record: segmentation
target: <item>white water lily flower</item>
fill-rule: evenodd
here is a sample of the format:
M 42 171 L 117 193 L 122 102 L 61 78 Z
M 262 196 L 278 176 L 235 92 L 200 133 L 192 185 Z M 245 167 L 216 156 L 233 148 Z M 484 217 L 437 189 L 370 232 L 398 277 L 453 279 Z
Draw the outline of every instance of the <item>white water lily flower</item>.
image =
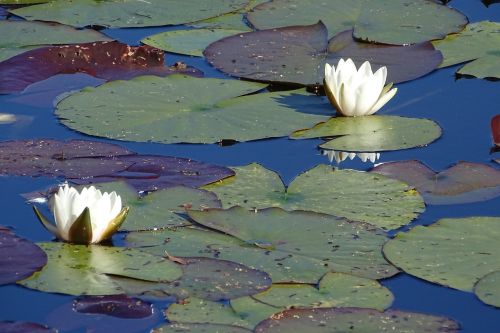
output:
M 111 237 L 118 229 L 124 221 L 129 210 L 129 207 L 122 207 L 121 197 L 114 192 L 109 193 L 100 191 L 93 186 L 83 188 L 80 194 L 76 189 L 65 184 L 59 190 L 55 195 L 51 204 L 51 208 L 53 212 L 55 220 L 55 226 L 51 223 L 34 207 L 35 213 L 44 226 L 61 240 L 81 244 L 96 244 Z
M 340 59 L 336 68 L 325 63 L 325 76 L 324 83 L 325 91 L 331 103 L 336 109 L 338 113 L 344 116 L 361 116 L 370 115 L 376 112 L 392 98 L 397 93 L 397 88 L 392 89 L 392 83 L 385 85 L 387 74 L 387 68 L 383 66 L 373 73 L 369 62 L 365 61 L 358 70 L 350 57 L 348 60 Z

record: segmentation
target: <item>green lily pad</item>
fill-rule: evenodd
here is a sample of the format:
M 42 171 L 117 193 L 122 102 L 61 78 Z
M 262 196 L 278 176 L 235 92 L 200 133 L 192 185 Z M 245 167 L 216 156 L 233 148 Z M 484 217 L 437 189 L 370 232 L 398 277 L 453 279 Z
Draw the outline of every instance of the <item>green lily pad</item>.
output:
M 210 44 L 220 39 L 233 35 L 239 34 L 243 32 L 242 30 L 210 29 L 195 29 L 193 30 L 177 30 L 164 32 L 149 36 L 141 40 L 142 43 L 170 52 L 195 56 L 203 57 L 203 50 Z
M 326 119 L 326 117 L 310 113 L 319 111 L 326 113 L 323 100 L 302 90 L 283 92 L 266 93 L 237 97 L 261 90 L 265 85 L 249 82 L 208 78 L 195 78 L 179 75 L 172 75 L 164 78 L 149 76 L 138 77 L 128 81 L 113 81 L 95 88 L 87 88 L 64 99 L 57 105 L 56 114 L 66 126 L 86 134 L 106 137 L 121 140 L 145 142 L 176 143 L 213 143 L 225 140 L 247 141 L 265 138 L 284 136 L 297 129 L 307 127 Z
M 478 78 L 500 78 L 500 22 L 495 22 L 484 21 L 480 22 L 468 24 L 462 32 L 450 35 L 442 40 L 433 41 L 435 48 L 442 52 L 444 59 L 440 67 L 445 67 L 454 65 L 465 62 L 470 62 L 458 70 L 457 74 L 477 77 Z
M 17 55 L 35 48 L 53 44 L 71 44 L 86 43 L 98 41 L 111 41 L 112 39 L 92 29 L 79 30 L 72 27 L 54 23 L 21 21 L 0 20 L 0 34 L 2 37 L 0 40 L 0 62 Z
M 353 332 L 374 333 L 394 331 L 394 332 L 417 333 L 427 332 L 440 333 L 458 333 L 460 328 L 458 323 L 448 318 L 395 310 L 390 310 L 383 312 L 370 309 L 350 308 L 326 308 L 324 309 L 294 309 L 285 311 L 274 316 L 262 322 L 255 328 L 254 332 L 259 333 L 273 333 L 284 332 L 307 333 L 336 333 Z
M 496 197 L 500 195 L 500 170 L 491 167 L 483 164 L 467 162 L 459 162 L 448 169 L 438 173 L 434 171 L 421 162 L 413 160 L 414 161 L 403 161 L 383 163 L 370 171 L 403 181 L 416 188 L 423 197 L 426 203 L 435 205 L 468 203 L 488 200 Z
M 193 0 L 189 1 L 181 0 L 150 0 L 146 1 L 136 0 L 129 1 L 123 0 L 114 1 L 82 0 L 71 2 L 64 0 L 57 0 L 47 3 L 11 10 L 11 13 L 29 20 L 52 21 L 79 27 L 91 26 L 96 25 L 116 28 L 131 27 L 141 27 L 171 25 L 176 25 L 214 17 L 241 9 L 247 4 L 248 0 L 214 0 L 209 2 Z
M 27 279 L 17 282 L 26 287 L 42 291 L 78 295 L 100 295 L 123 294 L 124 292 L 117 284 L 112 281 L 108 275 L 115 275 L 149 281 L 172 281 L 177 279 L 183 274 L 178 265 L 166 259 L 136 249 L 132 249 L 98 246 L 85 246 L 51 242 L 37 244 L 47 253 L 48 263 L 41 271 L 37 272 Z
M 306 210 L 329 214 L 346 218 L 350 220 L 359 221 L 370 223 L 384 229 L 393 229 L 407 224 L 426 209 L 422 197 L 414 190 L 406 184 L 383 176 L 376 176 L 369 173 L 352 170 L 334 170 L 331 166 L 320 165 L 298 176 L 286 187 L 276 173 L 256 164 L 251 164 L 246 166 L 232 168 L 237 175 L 203 187 L 203 188 L 216 193 L 225 208 L 237 205 L 250 209 L 272 207 L 280 207 L 287 210 Z
M 405 233 L 399 233 L 395 239 L 389 241 L 384 247 L 384 253 L 387 259 L 407 273 L 428 281 L 464 291 L 472 291 L 475 283 L 485 275 L 494 271 L 500 270 L 500 248 L 497 243 L 500 236 L 500 217 L 471 217 L 458 219 L 442 219 L 428 227 L 418 226 Z
M 267 29 L 293 25 L 302 25 L 313 24 L 319 20 L 323 21 L 328 28 L 330 38 L 342 31 L 354 28 L 354 37 L 361 39 L 379 43 L 403 45 L 412 44 L 435 39 L 442 38 L 448 34 L 462 30 L 468 21 L 464 15 L 455 10 L 432 1 L 418 0 L 393 1 L 389 0 L 353 0 L 348 2 L 341 0 L 331 0 L 326 2 L 321 0 L 275 0 L 260 5 L 248 14 L 248 19 L 251 24 L 258 29 Z
M 315 125 L 313 128 L 296 131 L 289 137 L 293 139 L 302 139 L 324 137 L 336 137 L 320 146 L 320 148 L 347 151 L 374 152 L 405 149 L 424 146 L 432 142 L 441 136 L 441 128 L 433 121 L 428 119 L 410 118 L 395 116 L 378 116 L 374 115 L 365 117 L 338 117 L 332 118 L 326 122 Z
M 479 299 L 486 304 L 494 306 L 500 308 L 500 271 L 496 271 L 486 275 L 479 280 L 474 287 L 474 292 Z
M 151 333 L 176 333 L 180 332 L 193 333 L 210 333 L 214 332 L 221 333 L 251 333 L 252 331 L 241 327 L 229 325 L 211 324 L 181 323 L 173 323 L 171 324 L 167 324 L 156 328 L 151 331 Z

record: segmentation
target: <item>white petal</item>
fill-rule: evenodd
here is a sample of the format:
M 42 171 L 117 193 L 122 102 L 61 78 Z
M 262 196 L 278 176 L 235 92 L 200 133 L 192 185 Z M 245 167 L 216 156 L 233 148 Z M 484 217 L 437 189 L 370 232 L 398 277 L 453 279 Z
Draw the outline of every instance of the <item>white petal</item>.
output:
M 342 84 L 342 88 L 340 91 L 339 101 L 337 101 L 341 110 L 337 110 L 345 116 L 356 116 L 354 112 L 356 105 L 356 92 L 347 85 L 346 84 Z
M 372 114 L 379 110 L 380 108 L 386 104 L 389 100 L 393 98 L 397 91 L 397 88 L 393 88 L 385 94 L 381 96 L 374 106 L 371 109 L 369 114 Z
M 373 107 L 377 102 L 379 98 L 384 87 L 382 79 L 383 79 L 382 72 L 376 71 L 378 72 L 369 79 L 368 79 L 359 86 L 356 92 L 356 109 L 353 111 L 355 115 L 365 115 L 370 114 Z

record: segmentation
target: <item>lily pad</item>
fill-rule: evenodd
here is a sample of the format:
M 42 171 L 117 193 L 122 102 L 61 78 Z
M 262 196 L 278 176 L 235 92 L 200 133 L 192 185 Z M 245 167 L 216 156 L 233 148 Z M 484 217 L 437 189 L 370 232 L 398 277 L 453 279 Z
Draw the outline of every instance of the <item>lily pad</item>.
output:
M 327 308 L 325 309 L 293 309 L 282 312 L 260 323 L 254 330 L 257 333 L 276 333 L 280 332 L 313 333 L 341 333 L 350 331 L 353 332 L 376 333 L 389 331 L 413 333 L 429 332 L 438 333 L 458 333 L 460 328 L 458 323 L 448 318 L 395 310 L 389 310 L 384 312 L 380 312 L 376 310 L 353 308 Z
M 495 78 L 500 79 L 500 23 L 496 22 L 482 21 L 483 22 L 472 23 L 466 26 L 462 32 L 450 35 L 444 39 L 433 42 L 434 46 L 443 54 L 444 60 L 440 67 L 445 67 L 454 65 L 465 62 L 470 62 L 458 70 L 457 74 L 461 75 L 472 76 L 479 78 Z
M 319 146 L 324 149 L 329 149 L 345 151 L 377 152 L 382 151 L 405 149 L 424 146 L 432 142 L 441 136 L 441 128 L 434 121 L 426 119 L 400 117 L 398 116 L 378 116 L 377 115 L 364 117 L 338 117 L 332 118 L 326 122 L 315 125 L 313 128 L 296 131 L 289 137 L 293 139 L 302 139 L 324 137 L 335 137 L 334 139 Z
M 210 333 L 214 332 L 221 333 L 250 333 L 253 331 L 241 327 L 229 325 L 211 324 L 181 323 L 173 323 L 161 326 L 152 330 L 151 333 L 174 333 L 179 332 L 194 333 Z
M 461 31 L 468 21 L 466 17 L 454 9 L 426 0 L 407 0 L 403 1 L 377 0 L 355 0 L 347 2 L 342 0 L 331 0 L 327 2 L 320 0 L 276 0 L 256 6 L 247 16 L 250 23 L 258 29 L 267 29 L 293 25 L 307 25 L 322 20 L 328 28 L 330 38 L 343 30 L 354 28 L 354 36 L 359 39 L 388 44 L 406 45 L 441 38 L 450 33 Z
M 319 111 L 325 113 L 323 100 L 302 90 L 294 91 L 266 93 L 242 96 L 265 88 L 262 84 L 241 81 L 207 78 L 205 79 L 176 75 L 163 78 L 150 76 L 139 77 L 128 81 L 113 81 L 95 88 L 85 89 L 66 98 L 57 105 L 56 114 L 66 126 L 87 134 L 129 141 L 171 143 L 213 143 L 227 140 L 246 141 L 288 135 L 291 131 L 309 126 L 326 119 L 326 117 L 310 113 Z
M 500 147 L 500 114 L 495 116 L 494 116 L 491 121 L 491 127 L 493 139 L 494 142 L 497 147 Z
M 92 26 L 96 25 L 116 28 L 131 27 L 141 27 L 171 25 L 175 25 L 202 20 L 238 10 L 245 6 L 249 0 L 214 0 L 209 2 L 192 0 L 188 1 L 182 0 L 150 0 L 146 2 L 139 0 L 127 1 L 123 0 L 115 1 L 81 0 L 69 3 L 65 0 L 56 0 L 49 3 L 37 5 L 11 10 L 12 13 L 28 20 L 53 21 L 78 27 Z
M 76 29 L 72 27 L 54 23 L 22 21 L 0 20 L 0 34 L 2 38 L 0 41 L 0 62 L 18 54 L 28 51 L 35 48 L 53 44 L 58 44 L 85 43 L 101 41 L 111 41 L 112 39 L 92 29 Z
M 406 233 L 399 233 L 395 239 L 389 241 L 384 247 L 384 254 L 393 264 L 410 274 L 425 280 L 453 288 L 466 291 L 472 291 L 475 283 L 485 275 L 500 269 L 498 240 L 500 236 L 500 217 L 471 217 L 458 219 L 442 219 L 428 227 L 418 226 Z
M 404 183 L 383 176 L 352 170 L 334 170 L 331 166 L 320 165 L 298 176 L 286 187 L 276 173 L 266 169 L 258 164 L 252 164 L 245 166 L 232 168 L 237 175 L 204 187 L 203 188 L 216 193 L 225 208 L 237 205 L 250 209 L 272 207 L 280 207 L 287 210 L 306 210 L 329 214 L 346 218 L 352 220 L 370 223 L 384 229 L 395 229 L 408 223 L 418 216 L 425 208 L 423 200 L 419 194 L 411 187 Z
M 173 281 L 181 276 L 182 272 L 178 265 L 164 258 L 134 249 L 118 248 L 113 247 L 72 245 L 63 243 L 39 243 L 40 247 L 45 251 L 48 257 L 48 263 L 44 268 L 27 279 L 17 282 L 26 287 L 47 292 L 52 292 L 76 295 L 103 295 L 124 294 L 124 291 L 107 275 L 115 275 L 154 282 L 167 281 Z
M 474 287 L 474 292 L 481 301 L 487 304 L 500 308 L 500 271 L 496 271 L 486 275 L 479 280 Z
M 0 227 L 0 253 L 3 253 L 0 257 L 0 285 L 11 283 L 21 280 L 30 276 L 35 272 L 40 270 L 47 262 L 47 257 L 43 250 L 33 243 L 25 239 L 19 237 L 10 232 L 8 229 L 4 229 Z
M 438 173 L 432 170 L 422 163 L 414 160 L 412 161 L 401 161 L 381 164 L 370 171 L 403 181 L 416 188 L 428 204 L 440 205 L 445 204 L 457 204 L 482 201 L 491 199 L 500 195 L 500 170 L 495 169 L 487 165 L 469 162 L 459 162 L 448 169 Z
M 50 328 L 44 325 L 39 324 L 30 322 L 20 321 L 0 321 L 0 331 L 4 333 L 25 333 L 23 332 L 29 333 L 56 333 L 59 332 L 55 329 Z
M 35 49 L 16 56 L 0 63 L 0 76 L 5 77 L 0 83 L 0 94 L 4 94 L 21 91 L 29 85 L 36 82 L 41 81 L 58 74 L 69 73 L 84 73 L 107 80 L 127 79 L 142 75 L 152 75 L 165 76 L 178 73 L 201 76 L 201 72 L 190 67 L 178 65 L 168 67 L 164 65 L 164 56 L 163 51 L 149 46 L 142 46 L 134 47 L 118 42 L 95 42 L 93 43 L 47 47 Z M 22 75 L 29 72 L 31 75 Z
M 396 83 L 411 80 L 427 74 L 436 68 L 442 62 L 442 55 L 428 42 L 421 43 L 409 46 L 400 46 L 363 43 L 358 42 L 353 39 L 351 30 L 342 32 L 328 41 L 327 30 L 322 21 L 312 25 L 304 26 L 295 26 L 244 33 L 222 39 L 211 44 L 205 49 L 204 54 L 208 61 L 215 67 L 226 74 L 237 77 L 266 82 L 274 82 L 288 84 L 315 85 L 321 85 L 323 81 L 325 63 L 337 64 L 339 58 L 352 58 L 358 67 L 364 61 L 369 60 L 375 70 L 385 65 L 388 69 L 388 82 Z
M 73 303 L 73 308 L 76 312 L 92 314 L 102 314 L 120 318 L 133 319 L 150 317 L 153 313 L 152 304 L 141 300 L 137 298 L 133 298 L 126 295 L 110 295 L 108 296 L 88 296 L 76 299 Z

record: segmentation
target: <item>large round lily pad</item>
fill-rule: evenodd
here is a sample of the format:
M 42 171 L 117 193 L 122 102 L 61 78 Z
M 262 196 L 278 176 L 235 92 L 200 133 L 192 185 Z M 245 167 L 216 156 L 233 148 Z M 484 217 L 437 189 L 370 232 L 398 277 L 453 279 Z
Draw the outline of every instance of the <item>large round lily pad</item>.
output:
M 485 275 L 494 271 L 500 270 L 500 248 L 497 243 L 500 236 L 500 217 L 471 217 L 458 219 L 443 219 L 428 227 L 418 226 L 405 233 L 399 233 L 395 239 L 389 241 L 384 247 L 384 254 L 393 264 L 410 274 L 425 280 L 461 290 L 472 291 L 474 284 Z
M 319 110 L 325 114 L 330 110 L 322 108 L 325 104 L 322 99 L 301 90 L 297 91 L 266 93 L 242 96 L 265 88 L 263 84 L 233 80 L 195 78 L 178 75 L 162 78 L 150 76 L 139 77 L 129 81 L 113 81 L 95 88 L 89 88 L 69 96 L 57 105 L 56 114 L 66 126 L 90 135 L 102 136 L 114 139 L 144 142 L 177 143 L 183 142 L 194 143 L 213 143 L 227 140 L 246 141 L 287 135 L 294 130 L 310 126 L 327 118 L 313 113 Z
M 167 324 L 156 328 L 151 331 L 151 333 L 177 333 L 181 332 L 192 333 L 210 333 L 214 332 L 221 333 L 251 333 L 252 331 L 248 329 L 241 327 L 229 325 L 214 324 L 210 324 L 184 323 L 173 323 L 171 324 Z
M 352 332 L 375 333 L 394 331 L 394 332 L 417 333 L 459 333 L 459 324 L 448 318 L 422 314 L 395 310 L 389 310 L 385 312 L 381 312 L 369 309 L 349 308 L 327 308 L 325 309 L 298 309 L 288 310 L 278 314 L 260 323 L 255 329 L 256 333 L 271 333 L 285 332 L 308 333 L 337 333 Z
M 55 333 L 59 332 L 55 329 L 50 328 L 44 325 L 39 324 L 30 322 L 18 321 L 0 321 L 0 331 L 4 333 L 44 333 Z
M 215 192 L 221 200 L 224 208 L 228 208 L 237 205 L 250 209 L 272 207 L 280 207 L 287 210 L 306 210 L 330 214 L 347 218 L 351 220 L 367 222 L 385 229 L 394 229 L 406 224 L 418 216 L 425 208 L 423 200 L 419 194 L 409 186 L 404 183 L 382 176 L 376 176 L 369 173 L 351 170 L 334 170 L 331 166 L 320 165 L 296 177 L 287 188 L 276 173 L 256 164 L 252 164 L 242 167 L 233 167 L 237 175 L 203 188 Z
M 322 20 L 328 28 L 330 37 L 344 30 L 354 28 L 354 36 L 359 39 L 382 43 L 403 45 L 416 43 L 441 38 L 451 33 L 460 31 L 467 22 L 467 18 L 457 11 L 433 1 L 423 0 L 406 0 L 402 1 L 380 0 L 354 0 L 350 1 L 336 0 L 325 1 L 319 0 L 276 0 L 259 5 L 248 15 L 248 19 L 253 26 L 259 29 L 267 29 L 293 25 L 307 25 Z
M 379 116 L 375 115 L 364 117 L 338 117 L 332 118 L 326 122 L 315 125 L 313 128 L 296 131 L 290 137 L 293 139 L 300 139 L 324 137 L 336 137 L 320 146 L 321 148 L 345 151 L 378 152 L 381 151 L 405 149 L 427 145 L 441 136 L 441 128 L 434 121 L 426 119 L 400 117 L 398 116 Z
M 0 225 L 0 253 L 2 254 L 0 257 L 0 285 L 12 283 L 30 276 L 35 272 L 40 270 L 47 263 L 47 257 L 43 250 L 36 245 L 25 239 L 19 237 L 10 232 L 8 229 L 3 229 Z
M 435 47 L 443 53 L 444 60 L 440 67 L 444 67 L 466 62 L 470 62 L 458 70 L 457 74 L 472 76 L 479 78 L 495 78 L 500 79 L 500 54 L 498 45 L 500 45 L 500 23 L 496 22 L 484 21 L 480 22 L 468 24 L 462 32 L 447 36 L 445 39 L 432 42 Z
M 48 3 L 11 10 L 12 13 L 28 20 L 53 21 L 78 27 L 90 26 L 95 25 L 119 28 L 124 27 L 142 27 L 151 26 L 174 25 L 197 21 L 241 9 L 247 4 L 248 0 L 214 0 L 209 2 L 193 0 L 150 0 L 146 1 L 136 0 L 103 1 L 95 0 L 82 0 L 71 2 L 64 0 L 58 0 Z
M 448 169 L 438 173 L 432 170 L 422 163 L 418 161 L 412 160 L 386 163 L 379 165 L 370 171 L 403 181 L 415 187 L 423 197 L 426 203 L 435 205 L 444 204 L 456 204 L 481 201 L 491 199 L 500 195 L 500 170 L 491 167 L 483 164 L 468 162 L 459 162 Z
M 486 275 L 479 280 L 474 287 L 474 292 L 481 301 L 487 304 L 500 308 L 500 271 L 496 271 Z
M 384 65 L 388 68 L 388 82 L 401 82 L 415 79 L 432 71 L 442 62 L 442 55 L 428 42 L 403 47 L 399 46 L 363 43 L 353 40 L 351 30 L 340 33 L 328 42 L 326 26 L 321 22 L 312 25 L 302 26 L 295 26 L 244 33 L 222 39 L 213 43 L 205 49 L 204 54 L 208 61 L 219 70 L 232 76 L 267 82 L 289 83 L 305 85 L 321 85 L 323 81 L 325 63 L 337 64 L 340 58 L 352 58 L 358 66 L 365 61 L 369 59 L 374 71 Z

